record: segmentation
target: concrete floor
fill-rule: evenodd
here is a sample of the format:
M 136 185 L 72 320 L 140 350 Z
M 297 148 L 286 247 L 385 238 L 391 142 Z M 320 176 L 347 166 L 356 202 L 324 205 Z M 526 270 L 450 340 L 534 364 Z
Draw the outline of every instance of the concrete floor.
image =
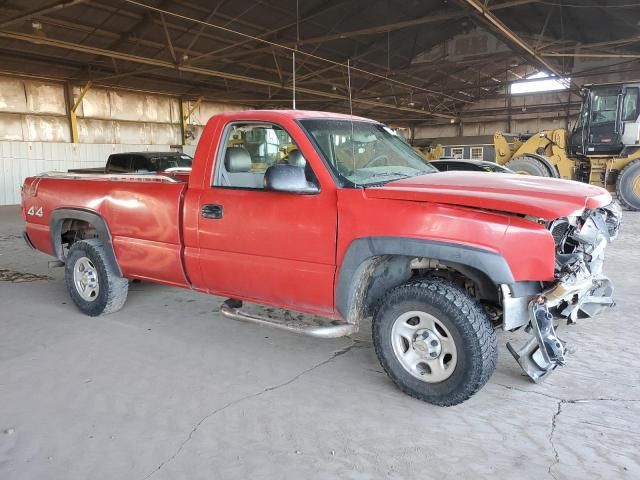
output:
M 640 370 L 638 366 L 640 284 L 639 214 L 626 213 L 622 234 L 609 251 L 607 269 L 617 287 L 617 307 L 599 318 L 561 329 L 561 336 L 576 348 L 567 365 L 538 386 L 526 380 L 504 346 L 509 336 L 499 333 L 500 359 L 496 373 L 483 390 L 463 405 L 443 409 L 422 403 L 399 392 L 381 371 L 371 345 L 368 324 L 354 339 L 318 340 L 221 318 L 217 311 L 220 299 L 182 290 L 146 284 L 133 284 L 124 310 L 101 319 L 81 315 L 71 303 L 63 284 L 62 269 L 47 270 L 47 256 L 28 250 L 20 237 L 21 220 L 16 207 L 1 207 L 0 212 L 0 268 L 50 276 L 25 282 L 0 281 L 0 479 L 241 479 L 517 478 L 521 479 L 640 478 Z

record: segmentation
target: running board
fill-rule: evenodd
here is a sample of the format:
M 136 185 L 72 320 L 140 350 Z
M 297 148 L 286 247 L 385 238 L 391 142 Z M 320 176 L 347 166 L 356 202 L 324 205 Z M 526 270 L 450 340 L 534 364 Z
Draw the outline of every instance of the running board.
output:
M 220 308 L 220 313 L 226 317 L 238 320 L 245 321 L 276 328 L 317 338 L 336 338 L 346 336 L 355 333 L 357 329 L 356 325 L 343 322 L 337 322 L 331 325 L 326 326 L 300 322 L 275 319 L 261 316 L 241 311 L 241 302 L 233 300 L 228 300 L 223 302 Z

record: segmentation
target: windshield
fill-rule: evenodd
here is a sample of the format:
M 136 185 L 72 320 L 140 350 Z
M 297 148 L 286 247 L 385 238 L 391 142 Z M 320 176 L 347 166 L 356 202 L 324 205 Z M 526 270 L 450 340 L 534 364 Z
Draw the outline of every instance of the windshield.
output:
M 344 120 L 300 120 L 302 125 L 315 142 L 321 154 L 344 186 L 367 186 L 383 184 L 393 180 L 437 172 L 438 170 L 430 165 L 404 141 L 383 125 L 369 122 Z
M 608 87 L 604 88 L 594 88 L 592 93 L 591 108 L 591 125 L 594 125 L 604 123 L 613 123 L 616 119 L 618 96 L 620 89 L 619 87 Z

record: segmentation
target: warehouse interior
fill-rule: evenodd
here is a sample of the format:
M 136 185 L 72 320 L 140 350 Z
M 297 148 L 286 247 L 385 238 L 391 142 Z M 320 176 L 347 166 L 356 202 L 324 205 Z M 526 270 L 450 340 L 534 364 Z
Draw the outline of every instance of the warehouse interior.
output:
M 608 248 L 604 270 L 615 285 L 616 308 L 559 329 L 561 341 L 577 349 L 548 381 L 532 383 L 504 346 L 526 328 L 498 332 L 497 372 L 471 400 L 445 409 L 416 400 L 396 389 L 377 362 L 369 319 L 356 334 L 322 340 L 226 318 L 219 297 L 130 277 L 128 301 L 123 310 L 93 319 L 78 312 L 65 289 L 64 260 L 30 249 L 22 236 L 30 217 L 20 205 L 33 189 L 23 182 L 43 173 L 103 169 L 110 155 L 128 152 L 181 152 L 201 162 L 210 155 L 206 127 L 209 119 L 261 110 L 329 112 L 381 122 L 429 161 L 448 158 L 499 163 L 525 174 L 509 162 L 520 144 L 545 132 L 574 132 L 590 85 L 624 85 L 613 95 L 616 129 L 627 117 L 624 95 L 640 86 L 640 3 L 628 1 L 562 0 L 249 0 L 0 0 L 0 305 L 0 477 L 13 479 L 138 478 L 478 478 L 638 478 L 640 397 L 636 358 L 637 330 L 619 331 L 637 317 L 640 217 L 627 194 L 640 199 L 640 172 L 625 188 L 622 174 L 640 155 L 640 123 L 627 123 L 627 135 L 635 136 L 620 153 L 600 153 L 586 173 L 571 162 L 572 175 L 565 175 L 564 135 L 529 155 L 561 155 L 552 176 L 605 187 L 625 208 L 620 236 Z M 471 222 L 441 237 L 462 233 L 481 236 L 484 229 Z M 119 189 L 119 202 L 144 202 L 144 196 Z M 58 193 L 43 195 L 70 209 L 73 197 Z M 276 301 L 267 308 L 269 317 L 292 315 Z M 549 182 L 545 196 L 563 195 L 564 186 Z M 516 143 L 506 155 L 495 132 Z M 369 212 L 357 221 L 382 229 Z M 531 197 L 541 211 L 554 202 Z M 516 211 L 515 225 L 529 218 L 524 211 Z M 450 224 L 426 220 L 437 231 Z M 480 205 L 488 214 L 499 209 Z
M 494 3 L 483 17 L 474 12 L 474 4 L 434 1 L 408 2 L 276 2 L 218 2 L 213 6 L 186 1 L 172 2 L 4 2 L 2 23 L 0 113 L 3 171 L 10 171 L 0 193 L 0 204 L 18 204 L 17 185 L 29 174 L 39 173 L 53 160 L 56 169 L 102 164 L 107 144 L 114 153 L 122 145 L 185 146 L 184 151 L 192 154 L 204 123 L 216 112 L 253 108 L 292 108 L 294 71 L 297 108 L 351 112 L 404 129 L 403 134 L 417 143 L 430 144 L 441 138 L 468 136 L 492 136 L 494 132 L 533 133 L 543 129 L 567 127 L 575 119 L 580 105 L 579 86 L 638 78 L 637 24 L 632 15 L 637 9 L 590 3 L 564 7 L 559 3 L 515 0 Z M 570 78 L 567 89 L 531 94 L 511 94 L 511 85 L 541 73 Z M 605 18 L 608 28 L 600 28 Z

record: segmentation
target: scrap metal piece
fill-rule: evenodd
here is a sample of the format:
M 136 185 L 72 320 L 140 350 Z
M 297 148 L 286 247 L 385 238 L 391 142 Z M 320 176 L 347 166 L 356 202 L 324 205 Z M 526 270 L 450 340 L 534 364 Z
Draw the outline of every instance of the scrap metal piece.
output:
M 557 337 L 553 323 L 553 316 L 548 310 L 544 296 L 539 296 L 529 303 L 530 332 L 531 337 L 524 346 L 517 350 L 508 342 L 507 347 L 522 369 L 534 382 L 539 383 L 556 368 L 565 364 L 566 347 L 564 342 Z

